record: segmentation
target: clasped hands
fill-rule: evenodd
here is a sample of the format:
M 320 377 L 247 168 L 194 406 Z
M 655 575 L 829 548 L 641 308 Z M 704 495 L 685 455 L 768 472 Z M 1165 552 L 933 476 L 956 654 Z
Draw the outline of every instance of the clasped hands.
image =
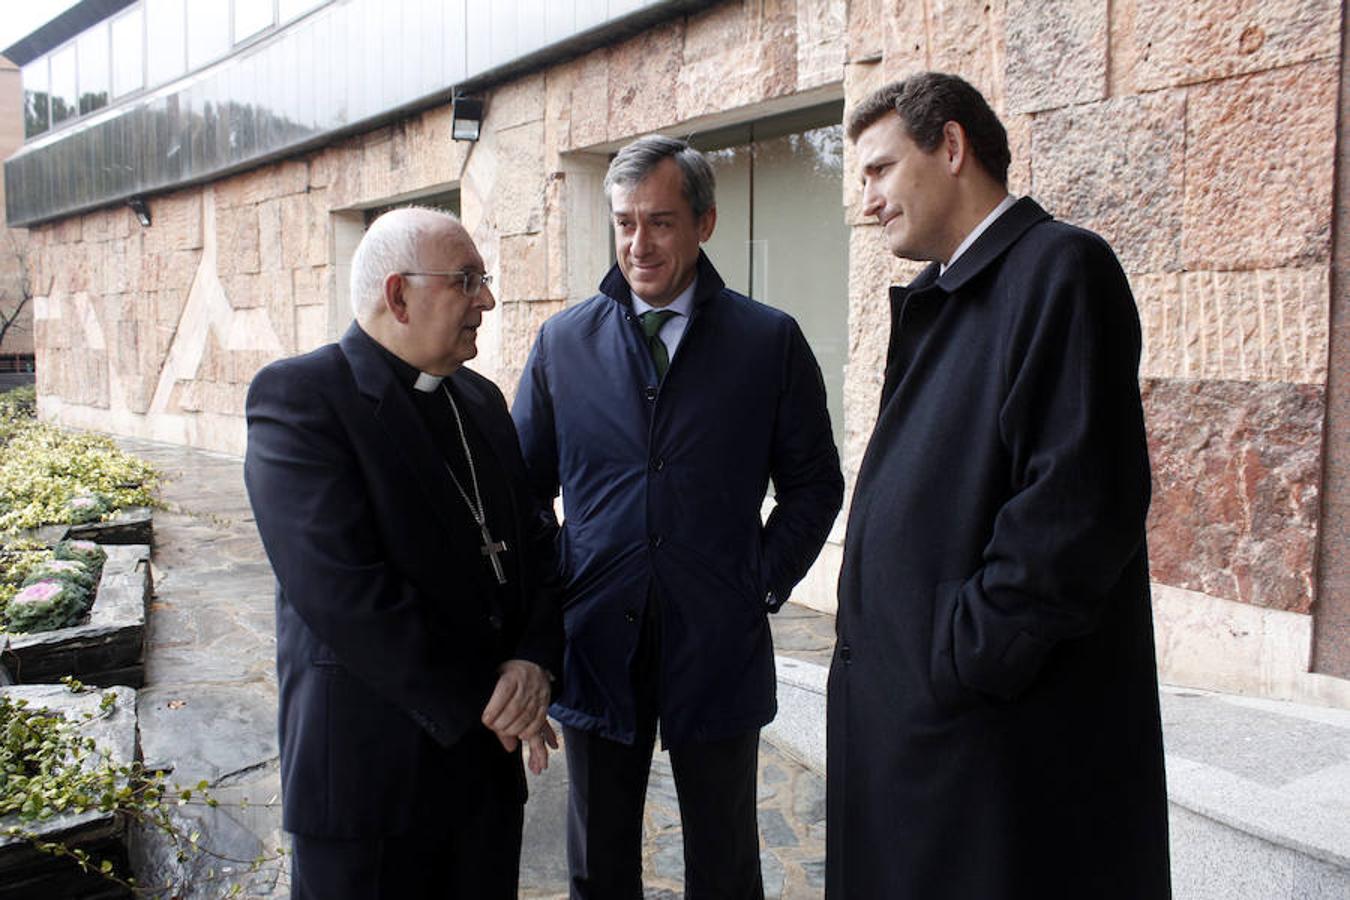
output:
M 498 668 L 498 681 L 482 715 L 482 723 L 494 732 L 506 751 L 512 753 L 523 740 L 527 745 L 529 770 L 537 776 L 547 768 L 548 748 L 558 749 L 557 737 L 547 720 L 547 711 L 551 695 L 550 680 L 545 670 L 535 663 L 521 659 L 510 659 Z

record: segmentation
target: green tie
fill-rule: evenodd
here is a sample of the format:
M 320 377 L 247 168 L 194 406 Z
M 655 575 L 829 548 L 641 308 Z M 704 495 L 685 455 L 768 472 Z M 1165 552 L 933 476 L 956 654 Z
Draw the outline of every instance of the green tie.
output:
M 659 336 L 659 332 L 666 322 L 680 313 L 669 310 L 650 310 L 638 316 L 647 341 L 649 349 L 657 370 L 658 378 L 663 378 L 669 366 L 669 357 L 667 348 L 663 340 Z

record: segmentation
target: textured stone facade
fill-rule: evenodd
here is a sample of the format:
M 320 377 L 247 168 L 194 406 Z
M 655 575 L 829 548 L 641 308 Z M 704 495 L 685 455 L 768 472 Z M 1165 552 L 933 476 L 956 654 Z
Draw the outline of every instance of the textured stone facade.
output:
M 877 0 L 777 0 L 721 4 L 491 88 L 482 139 L 473 146 L 449 140 L 450 109 L 439 106 L 287 161 L 150 200 L 154 224 L 143 230 L 125 210 L 99 212 L 34 229 L 29 261 L 42 295 L 37 307 L 43 415 L 59 421 L 237 452 L 243 448 L 242 400 L 250 377 L 266 360 L 316 347 L 346 327 L 344 255 L 359 234 L 361 209 L 457 187 L 464 217 L 498 283 L 499 309 L 485 321 L 477 365 L 511 393 L 540 321 L 591 290 L 606 263 L 608 235 L 597 175 L 614 146 L 650 130 L 691 133 L 839 98 L 852 103 L 883 82 L 928 68 L 959 72 L 983 90 L 1006 121 L 1013 152 L 1011 190 L 1035 196 L 1050 212 L 1100 232 L 1116 249 L 1136 290 L 1145 337 L 1142 372 L 1156 478 L 1150 532 L 1161 605 L 1177 597 L 1309 621 L 1318 608 L 1317 556 L 1328 377 L 1338 84 L 1342 75 L 1341 4 L 1335 0 L 1179 4 L 1155 0 L 987 0 L 945 3 Z M 847 285 L 850 341 L 844 388 L 844 461 L 851 480 L 873 424 L 889 327 L 885 287 L 918 271 L 891 258 L 860 211 L 850 146 L 839 212 L 852 227 Z M 833 546 L 800 595 L 815 606 L 832 607 Z M 1159 613 L 1159 629 L 1186 628 L 1193 617 Z M 1169 658 L 1196 661 L 1168 632 Z M 1260 653 L 1298 654 L 1297 640 L 1287 640 Z

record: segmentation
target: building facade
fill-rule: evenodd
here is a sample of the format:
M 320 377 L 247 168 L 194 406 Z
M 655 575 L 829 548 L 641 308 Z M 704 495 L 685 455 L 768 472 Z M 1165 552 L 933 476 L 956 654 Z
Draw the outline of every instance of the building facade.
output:
M 32 305 L 26 274 L 26 230 L 7 228 L 4 209 L 4 185 L 0 182 L 0 390 L 34 381 L 34 354 Z M 20 150 L 24 141 L 23 110 L 23 93 L 19 67 L 6 58 L 0 55 L 0 160 Z
M 475 367 L 512 392 L 540 322 L 591 292 L 613 258 L 601 178 L 613 150 L 653 130 L 690 137 L 715 158 L 720 222 L 708 252 L 732 285 L 789 310 L 801 321 L 823 367 L 847 476 L 855 474 L 876 413 L 888 331 L 887 286 L 918 271 L 889 257 L 875 225 L 860 214 L 857 174 L 840 124 L 847 106 L 884 82 L 927 68 L 959 73 L 983 90 L 1010 129 L 1013 193 L 1029 193 L 1055 215 L 1101 232 L 1115 247 L 1136 291 L 1146 343 L 1141 377 L 1155 473 L 1150 542 L 1161 673 L 1169 682 L 1350 707 L 1350 336 L 1347 307 L 1345 24 L 1340 0 L 1177 4 L 1163 0 L 730 0 L 726 2 L 283 0 L 85 0 L 64 27 L 33 34 L 21 48 L 30 139 L 6 164 L 10 218 L 29 227 L 41 416 L 64 424 L 242 453 L 246 385 L 261 364 L 335 339 L 348 324 L 347 261 L 373 211 L 415 200 L 458 210 L 500 286 L 498 309 L 484 320 Z M 831 610 L 844 519 L 796 600 Z M 478 140 L 454 141 L 454 95 L 484 101 Z M 108 61 L 93 51 L 88 91 L 81 42 L 112 47 Z

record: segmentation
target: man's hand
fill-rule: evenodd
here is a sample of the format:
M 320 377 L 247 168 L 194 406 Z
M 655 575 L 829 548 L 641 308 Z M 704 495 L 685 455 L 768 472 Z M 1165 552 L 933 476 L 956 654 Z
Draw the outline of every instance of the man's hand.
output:
M 556 734 L 549 723 L 545 721 L 541 729 L 531 737 L 527 739 L 528 767 L 535 776 L 540 775 L 548 766 L 548 754 L 549 748 L 556 750 L 559 746 Z
M 527 660 L 511 659 L 499 666 L 499 679 L 482 716 L 483 724 L 497 734 L 499 740 L 508 752 L 513 752 L 522 740 L 538 742 L 541 752 L 546 739 L 542 732 L 547 728 L 546 716 L 550 694 L 550 683 L 547 673 L 538 665 Z

